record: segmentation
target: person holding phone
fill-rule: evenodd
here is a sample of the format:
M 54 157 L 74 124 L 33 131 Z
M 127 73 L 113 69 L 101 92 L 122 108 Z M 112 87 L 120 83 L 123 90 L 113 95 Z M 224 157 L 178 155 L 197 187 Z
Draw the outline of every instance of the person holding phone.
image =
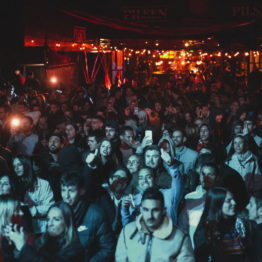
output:
M 25 236 L 26 236 L 29 242 L 32 240 L 32 222 L 30 214 L 26 207 L 22 206 L 18 200 L 16 200 L 8 195 L 0 195 L 0 207 L 1 213 L 0 226 L 0 260 L 9 262 L 10 261 L 15 261 L 15 247 L 9 237 L 10 230 L 19 229 L 23 226 Z M 2 258 L 1 256 L 2 252 Z
M 26 262 L 24 261 L 39 262 L 70 262 L 72 261 L 83 262 L 85 257 L 84 250 L 79 241 L 76 230 L 73 225 L 72 212 L 68 204 L 61 201 L 54 204 L 49 208 L 47 215 L 48 222 L 47 224 L 46 231 L 32 243 L 28 243 L 28 238 L 22 226 L 19 228 L 16 226 L 12 227 L 7 227 L 6 231 L 6 235 L 9 239 L 16 249 L 16 261 Z

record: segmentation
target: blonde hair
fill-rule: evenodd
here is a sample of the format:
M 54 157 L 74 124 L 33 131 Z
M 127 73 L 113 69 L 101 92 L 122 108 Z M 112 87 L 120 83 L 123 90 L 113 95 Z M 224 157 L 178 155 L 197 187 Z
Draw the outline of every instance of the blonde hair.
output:
M 17 200 L 13 199 L 9 196 L 3 195 L 4 196 L 0 196 L 0 208 L 1 212 L 0 219 L 0 234 L 1 236 L 3 232 L 3 228 L 7 225 L 11 223 L 12 216 L 16 213 L 17 209 L 17 208 L 19 204 Z

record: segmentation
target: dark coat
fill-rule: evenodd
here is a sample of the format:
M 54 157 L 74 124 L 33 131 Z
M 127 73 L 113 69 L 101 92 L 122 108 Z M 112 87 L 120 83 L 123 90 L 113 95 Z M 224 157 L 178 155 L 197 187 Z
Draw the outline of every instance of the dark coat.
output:
M 253 262 L 262 262 L 262 250 L 261 246 L 262 242 L 262 223 L 258 224 L 254 222 L 253 221 L 252 225 L 251 243 L 250 244 L 249 251 L 250 261 Z
M 84 201 L 80 200 L 74 209 L 74 217 L 80 241 L 86 250 L 87 256 L 87 262 L 110 262 L 113 258 L 114 251 L 115 245 L 110 227 L 105 217 L 103 210 L 96 205 L 87 203 Z
M 22 262 L 77 262 L 84 262 L 84 250 L 79 241 L 74 241 L 67 246 L 63 248 L 59 248 L 57 241 L 51 240 L 49 240 L 45 246 L 40 247 L 40 241 L 37 240 L 34 244 L 30 245 L 26 244 L 22 249 L 19 255 L 19 261 Z

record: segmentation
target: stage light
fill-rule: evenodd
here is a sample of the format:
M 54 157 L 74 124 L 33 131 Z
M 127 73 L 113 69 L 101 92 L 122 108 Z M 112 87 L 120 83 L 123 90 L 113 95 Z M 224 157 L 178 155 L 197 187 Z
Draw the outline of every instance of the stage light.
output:
M 53 84 L 56 84 L 58 81 L 56 77 L 54 76 L 50 78 L 50 82 Z
M 11 126 L 14 127 L 18 127 L 20 124 L 20 119 L 16 118 L 13 118 L 11 121 Z

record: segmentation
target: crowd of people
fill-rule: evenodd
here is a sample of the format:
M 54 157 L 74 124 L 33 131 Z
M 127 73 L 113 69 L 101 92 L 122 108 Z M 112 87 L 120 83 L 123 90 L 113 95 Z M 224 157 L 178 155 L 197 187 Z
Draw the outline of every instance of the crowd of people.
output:
M 120 87 L 114 86 L 110 89 L 92 84 L 73 89 L 69 87 L 47 89 L 30 73 L 24 78 L 21 72 L 16 72 L 16 80 L 0 88 L 0 262 L 22 261 L 59 262 L 79 261 L 102 262 L 118 261 L 145 262 L 175 261 L 180 262 L 262 262 L 262 109 L 261 105 L 262 91 L 261 74 L 249 79 L 248 85 L 239 77 L 225 71 L 211 73 L 202 78 L 189 71 L 172 74 L 165 82 L 153 77 L 146 86 L 137 85 L 134 81 L 127 81 Z

